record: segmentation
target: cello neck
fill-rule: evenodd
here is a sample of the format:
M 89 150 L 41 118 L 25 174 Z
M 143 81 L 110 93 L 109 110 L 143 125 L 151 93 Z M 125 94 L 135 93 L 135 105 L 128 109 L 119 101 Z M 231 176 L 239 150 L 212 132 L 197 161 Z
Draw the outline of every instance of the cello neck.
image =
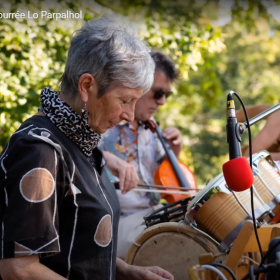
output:
M 158 137 L 162 144 L 166 153 L 168 159 L 177 178 L 179 182 L 181 187 L 187 188 L 191 188 L 191 187 L 185 175 L 182 171 L 181 167 L 179 165 L 178 160 L 175 155 L 170 146 L 166 140 L 162 135 L 162 132 L 159 126 L 156 126 L 155 128 L 156 134 L 157 132 Z

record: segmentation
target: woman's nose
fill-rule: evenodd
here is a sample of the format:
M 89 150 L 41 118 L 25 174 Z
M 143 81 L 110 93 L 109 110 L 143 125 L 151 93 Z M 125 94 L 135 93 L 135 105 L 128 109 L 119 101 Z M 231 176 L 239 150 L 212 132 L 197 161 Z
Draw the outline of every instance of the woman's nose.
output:
M 134 108 L 135 107 L 131 108 L 123 112 L 121 116 L 123 120 L 126 120 L 128 122 L 132 122 L 134 119 Z

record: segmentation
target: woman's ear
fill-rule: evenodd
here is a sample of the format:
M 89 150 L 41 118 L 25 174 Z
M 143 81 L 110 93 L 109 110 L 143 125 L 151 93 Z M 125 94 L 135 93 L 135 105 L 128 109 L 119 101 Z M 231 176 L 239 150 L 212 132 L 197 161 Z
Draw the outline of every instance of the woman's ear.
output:
M 78 89 L 83 103 L 87 103 L 88 100 L 90 95 L 95 95 L 97 98 L 98 90 L 95 78 L 90 74 L 89 73 L 85 73 L 81 75 L 79 79 Z

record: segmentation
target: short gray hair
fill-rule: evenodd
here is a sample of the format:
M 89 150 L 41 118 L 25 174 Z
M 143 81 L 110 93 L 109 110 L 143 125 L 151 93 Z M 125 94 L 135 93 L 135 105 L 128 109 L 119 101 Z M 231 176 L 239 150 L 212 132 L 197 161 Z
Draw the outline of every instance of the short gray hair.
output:
M 114 15 L 106 15 L 98 19 L 87 21 L 83 27 L 77 31 L 73 38 L 72 38 L 64 73 L 60 80 L 61 91 L 66 94 L 74 98 L 78 92 L 78 85 L 80 76 L 85 73 L 90 73 L 96 80 L 98 87 L 98 97 L 102 96 L 111 88 L 115 86 L 123 86 L 131 88 L 143 89 L 143 93 L 146 93 L 150 88 L 153 82 L 154 76 L 155 64 L 150 54 L 150 51 L 145 42 L 140 39 L 136 26 L 122 17 Z

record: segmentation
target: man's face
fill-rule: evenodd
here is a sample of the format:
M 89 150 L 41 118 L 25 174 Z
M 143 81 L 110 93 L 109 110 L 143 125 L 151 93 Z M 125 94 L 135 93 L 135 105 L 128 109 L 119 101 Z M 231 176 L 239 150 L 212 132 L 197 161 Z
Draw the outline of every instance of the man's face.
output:
M 171 81 L 170 80 L 162 71 L 158 70 L 157 70 L 154 75 L 154 81 L 150 90 L 144 95 L 136 102 L 135 111 L 135 119 L 145 121 L 151 118 L 157 111 L 159 107 L 160 106 L 165 104 L 166 100 L 166 99 L 165 95 L 162 95 L 162 97 L 158 99 L 155 99 L 154 96 L 161 92 L 167 93 L 170 92 L 171 85 Z

